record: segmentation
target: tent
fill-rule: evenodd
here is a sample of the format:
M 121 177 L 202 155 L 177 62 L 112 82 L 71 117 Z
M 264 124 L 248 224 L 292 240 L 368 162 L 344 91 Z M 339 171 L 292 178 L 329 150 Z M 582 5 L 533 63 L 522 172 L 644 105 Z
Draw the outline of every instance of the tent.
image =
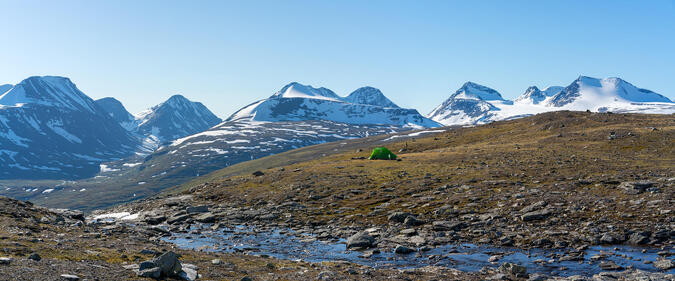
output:
M 374 149 L 373 150 L 369 158 L 371 160 L 396 160 L 397 156 L 391 152 L 391 151 L 384 147 L 378 147 Z

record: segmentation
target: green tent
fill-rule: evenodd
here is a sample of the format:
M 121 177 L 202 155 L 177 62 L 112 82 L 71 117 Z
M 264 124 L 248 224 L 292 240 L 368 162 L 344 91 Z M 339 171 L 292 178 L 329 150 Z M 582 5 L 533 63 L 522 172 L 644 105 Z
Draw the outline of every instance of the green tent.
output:
M 374 149 L 373 150 L 369 158 L 371 160 L 396 160 L 397 156 L 391 152 L 391 151 L 384 147 L 378 147 Z

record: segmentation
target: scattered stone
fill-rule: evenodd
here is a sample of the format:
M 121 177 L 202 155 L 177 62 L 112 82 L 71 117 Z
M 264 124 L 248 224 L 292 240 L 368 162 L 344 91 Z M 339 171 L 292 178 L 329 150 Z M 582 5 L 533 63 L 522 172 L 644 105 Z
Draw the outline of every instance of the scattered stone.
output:
M 375 243 L 375 239 L 365 231 L 362 231 L 355 234 L 347 239 L 347 248 L 370 248 L 374 247 Z
M 177 254 L 171 251 L 169 251 L 154 259 L 151 261 L 155 264 L 160 268 L 163 276 L 176 276 L 180 273 L 182 268 L 178 258 Z
M 424 220 L 417 219 L 416 217 L 411 215 L 405 218 L 404 224 L 408 226 L 418 226 L 422 225 L 426 223 Z
M 411 214 L 406 212 L 393 212 L 388 218 L 389 221 L 397 222 L 402 223 L 406 220 L 407 217 L 411 216 Z
M 41 260 L 41 256 L 37 253 L 32 253 L 28 258 L 28 259 L 36 261 L 40 261 Z
M 653 263 L 654 267 L 661 270 L 669 270 L 675 268 L 675 263 L 673 260 L 667 259 L 659 259 Z
M 522 221 L 530 221 L 541 220 L 546 218 L 552 214 L 551 210 L 547 209 L 543 209 L 545 210 L 534 211 L 526 213 L 521 216 Z
M 178 275 L 178 277 L 182 278 L 184 280 L 189 281 L 193 281 L 197 279 L 198 279 L 199 275 L 197 271 L 198 267 L 194 265 L 190 264 L 183 264 L 182 266 L 182 270 Z
M 0 265 L 9 265 L 11 263 L 12 259 L 7 257 L 0 257 Z
M 196 221 L 204 223 L 212 223 L 216 221 L 216 217 L 213 213 L 207 212 L 208 213 L 204 213 L 196 217 L 195 218 Z
M 458 231 L 467 226 L 462 222 L 439 221 L 434 221 L 432 224 L 433 230 L 438 231 L 450 231 L 450 230 L 454 231 Z
M 623 189 L 626 194 L 632 194 L 632 195 L 641 193 L 648 189 L 649 188 L 655 185 L 655 183 L 654 182 L 646 181 L 638 181 L 636 182 L 622 182 L 619 186 L 619 188 Z
M 222 264 L 222 260 L 218 259 L 215 259 L 211 260 L 211 263 L 214 265 L 218 265 Z
M 621 270 L 624 268 L 611 261 L 604 261 L 600 263 L 599 267 L 604 270 L 610 270 L 614 271 L 617 270 Z
M 501 272 L 508 275 L 521 278 L 527 277 L 527 271 L 525 267 L 511 263 L 506 262 L 508 263 L 504 263 L 497 269 Z
M 401 245 L 397 245 L 394 250 L 395 253 L 398 254 L 408 254 L 414 252 L 415 250 Z
M 66 274 L 62 274 L 60 277 L 64 280 L 73 281 L 79 281 L 80 279 L 80 277 L 75 275 Z
M 252 173 L 252 175 L 257 177 L 262 176 L 265 174 L 261 171 L 256 171 Z
M 190 206 L 186 208 L 187 213 L 191 214 L 196 213 L 205 213 L 209 211 L 209 206 L 203 205 L 201 206 Z

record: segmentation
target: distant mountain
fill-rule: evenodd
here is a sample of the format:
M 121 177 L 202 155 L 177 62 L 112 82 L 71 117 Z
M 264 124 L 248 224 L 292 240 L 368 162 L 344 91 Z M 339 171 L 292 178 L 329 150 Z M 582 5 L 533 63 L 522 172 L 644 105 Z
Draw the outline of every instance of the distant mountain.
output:
M 542 91 L 535 86 L 530 87 L 514 101 L 504 100 L 498 92 L 489 88 L 469 82 L 464 85 L 428 115 L 429 118 L 445 125 L 467 125 L 488 123 L 493 121 L 517 118 L 550 111 L 563 110 L 589 110 L 599 112 L 607 112 L 663 113 L 668 114 L 675 113 L 675 103 L 666 97 L 648 90 L 639 88 L 619 78 L 609 78 L 601 79 L 581 76 L 566 87 L 551 86 Z
M 0 179 L 72 179 L 88 177 L 97 173 L 101 162 L 116 160 L 132 153 L 138 141 L 93 100 L 80 91 L 68 78 L 49 76 L 39 77 L 35 76 L 26 79 L 0 95 Z
M 226 121 L 247 120 L 272 122 L 287 121 L 321 120 L 352 124 L 368 124 L 389 125 L 409 127 L 437 127 L 439 124 L 424 117 L 415 110 L 399 108 L 385 97 L 380 91 L 374 88 L 361 88 L 345 99 L 325 88 L 315 88 L 294 82 L 287 85 L 268 99 L 260 100 L 241 109 L 229 117 Z
M 181 95 L 174 95 L 164 102 L 145 111 L 137 114 L 138 124 L 137 132 L 141 135 L 146 136 L 156 136 L 158 140 L 162 143 L 193 134 L 206 130 L 223 121 L 216 116 L 200 102 L 193 102 L 189 100 Z
M 0 85 L 0 95 L 4 94 L 6 92 L 12 88 L 13 88 L 13 85 L 9 84 L 3 84 L 5 85 Z
M 559 86 L 552 86 L 548 87 L 542 91 L 537 86 L 532 86 L 527 89 L 525 93 L 518 97 L 515 101 L 516 103 L 537 104 L 543 102 L 547 99 L 560 93 L 564 88 Z
M 129 113 L 126 109 L 121 102 L 114 98 L 110 97 L 107 97 L 94 101 L 104 110 L 116 121 L 126 129 L 130 131 L 134 131 L 138 125 L 134 116 Z
M 382 93 L 379 89 L 371 87 L 363 87 L 356 90 L 342 100 L 350 103 L 357 104 L 361 104 L 379 106 L 384 107 L 397 108 L 401 108 L 394 103 L 385 96 Z
M 500 93 L 493 89 L 471 82 L 467 82 L 461 88 L 456 91 L 444 102 L 429 113 L 428 117 L 433 120 L 446 125 L 484 123 L 489 121 L 494 115 L 493 111 L 500 111 L 490 101 L 504 101 Z

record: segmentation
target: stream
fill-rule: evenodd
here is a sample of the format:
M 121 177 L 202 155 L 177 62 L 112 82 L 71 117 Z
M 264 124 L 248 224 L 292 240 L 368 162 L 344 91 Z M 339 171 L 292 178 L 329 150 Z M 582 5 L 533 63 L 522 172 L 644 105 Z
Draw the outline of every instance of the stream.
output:
M 651 264 L 645 264 L 645 261 L 655 261 L 661 249 L 618 245 L 614 246 L 590 246 L 584 253 L 583 260 L 573 261 L 560 261 L 567 251 L 563 249 L 536 249 L 524 250 L 513 248 L 468 244 L 446 245 L 433 248 L 427 251 L 402 255 L 383 251 L 368 257 L 363 257 L 365 252 L 347 251 L 344 238 L 327 242 L 317 240 L 310 235 L 298 233 L 288 229 L 276 229 L 268 231 L 258 231 L 254 227 L 240 226 L 220 229 L 216 231 L 210 230 L 209 225 L 195 226 L 191 230 L 198 229 L 200 233 L 172 233 L 172 236 L 163 238 L 164 241 L 175 243 L 179 248 L 219 252 L 244 252 L 255 255 L 265 255 L 279 259 L 300 260 L 311 262 L 334 261 L 346 261 L 378 268 L 416 268 L 430 265 L 447 267 L 469 272 L 479 271 L 482 267 L 498 267 L 501 263 L 508 262 L 518 264 L 527 268 L 528 273 L 540 273 L 555 276 L 583 275 L 588 276 L 601 272 L 600 261 L 611 261 L 624 268 L 632 268 L 653 272 L 660 271 Z M 487 260 L 494 255 L 503 256 L 493 264 Z M 600 260 L 594 260 L 593 257 L 599 255 L 605 256 Z M 675 268 L 667 271 L 667 273 L 675 273 Z M 672 252 L 673 248 L 667 249 Z

